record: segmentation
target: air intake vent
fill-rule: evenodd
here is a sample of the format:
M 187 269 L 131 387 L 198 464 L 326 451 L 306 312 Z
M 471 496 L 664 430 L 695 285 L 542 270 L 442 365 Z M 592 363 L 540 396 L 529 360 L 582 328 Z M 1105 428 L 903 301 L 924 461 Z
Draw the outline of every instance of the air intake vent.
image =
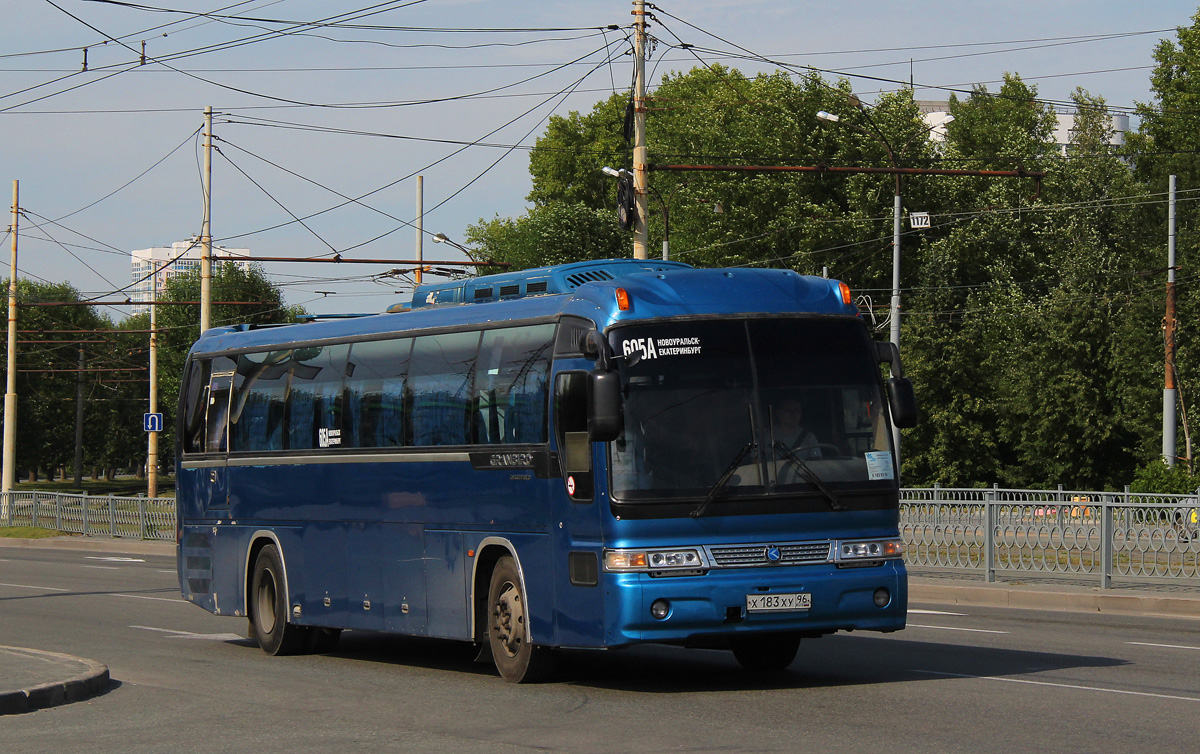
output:
M 511 285 L 504 285 L 500 287 L 499 294 L 501 297 L 517 295 L 520 293 L 520 284 L 513 284 Z
M 832 544 L 828 541 L 816 541 L 814 542 L 796 542 L 773 545 L 749 545 L 709 548 L 709 554 L 716 567 L 758 567 L 778 565 L 796 565 L 828 562 Z M 767 553 L 774 550 L 774 557 Z
M 608 272 L 604 270 L 590 270 L 583 272 L 570 275 L 565 278 L 566 282 L 573 288 L 589 282 L 610 280 L 614 277 Z
M 529 294 L 542 293 L 546 293 L 548 289 L 548 281 L 542 280 L 544 281 L 530 282 L 526 287 L 526 292 Z
M 486 288 L 477 288 L 474 292 L 474 298 L 477 299 L 490 298 L 493 294 L 493 288 L 490 287 Z

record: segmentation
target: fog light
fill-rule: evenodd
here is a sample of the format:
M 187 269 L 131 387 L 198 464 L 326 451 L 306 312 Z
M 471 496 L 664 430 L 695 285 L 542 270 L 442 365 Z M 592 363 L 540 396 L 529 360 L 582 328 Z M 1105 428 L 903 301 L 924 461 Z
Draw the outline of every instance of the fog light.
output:
M 664 599 L 657 599 L 652 604 L 650 608 L 651 615 L 656 619 L 661 620 L 665 619 L 668 615 L 670 611 L 670 602 Z
M 874 603 L 876 606 L 882 608 L 887 606 L 891 600 L 889 589 L 882 587 L 875 590 L 873 597 Z

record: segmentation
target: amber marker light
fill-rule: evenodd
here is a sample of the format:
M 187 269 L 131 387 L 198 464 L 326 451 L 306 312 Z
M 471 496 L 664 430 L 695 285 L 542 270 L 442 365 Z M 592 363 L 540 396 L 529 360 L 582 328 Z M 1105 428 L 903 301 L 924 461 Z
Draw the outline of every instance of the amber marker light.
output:
M 629 295 L 624 288 L 616 288 L 615 292 L 617 304 L 620 311 L 627 311 L 630 309 L 631 303 Z
M 851 290 L 847 284 L 843 282 L 839 282 L 839 287 L 842 300 L 844 304 L 849 305 L 853 304 Z

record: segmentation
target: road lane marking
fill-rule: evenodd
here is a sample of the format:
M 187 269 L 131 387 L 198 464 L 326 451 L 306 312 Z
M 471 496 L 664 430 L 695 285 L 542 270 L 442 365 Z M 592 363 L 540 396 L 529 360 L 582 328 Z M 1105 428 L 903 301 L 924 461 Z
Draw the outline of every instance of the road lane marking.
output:
M 111 562 L 143 563 L 147 561 L 140 559 L 127 557 L 105 556 L 85 556 L 85 559 L 97 560 Z
M 86 565 L 82 566 L 89 569 L 112 570 L 120 570 L 120 567 L 110 566 Z
M 1164 644 L 1158 643 L 1136 642 L 1127 642 L 1127 644 L 1141 646 L 1142 646 L 1177 649 L 1194 650 L 1200 651 L 1200 647 L 1194 646 Z
M 155 627 L 136 625 L 131 625 L 130 628 L 170 634 L 169 638 L 175 638 L 197 640 L 228 641 L 246 639 L 242 635 L 230 633 L 201 634 L 192 632 Z
M 159 601 L 163 601 L 182 604 L 192 604 L 187 601 L 180 598 L 167 598 L 127 594 L 115 593 L 110 596 L 150 600 Z
M 16 588 L 32 589 L 59 592 L 65 592 L 70 591 L 67 589 L 42 586 L 28 585 L 5 583 L 0 583 L 1 586 Z
M 923 670 L 913 670 L 913 672 L 924 674 L 957 678 L 987 680 L 1030 685 L 1101 692 L 1116 694 L 1185 701 L 1200 702 L 1200 698 L 1162 694 L 1070 684 L 1036 681 L 1025 679 L 973 675 Z
M 952 616 L 965 617 L 968 615 L 963 613 L 918 609 L 910 609 L 906 612 L 911 615 L 921 614 L 922 615 L 935 615 Z
M 968 628 L 943 626 L 924 625 L 914 624 L 907 624 L 906 628 L 918 628 L 944 630 L 970 632 L 975 632 L 993 634 L 1008 634 L 1008 631 L 992 630 Z

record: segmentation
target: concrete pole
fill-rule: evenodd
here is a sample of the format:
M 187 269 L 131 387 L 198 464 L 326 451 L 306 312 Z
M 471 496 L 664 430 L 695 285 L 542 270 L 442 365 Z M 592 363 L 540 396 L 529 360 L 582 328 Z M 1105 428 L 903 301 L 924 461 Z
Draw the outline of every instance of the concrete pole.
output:
M 17 267 L 19 212 L 19 183 L 14 179 L 12 195 L 11 254 L 8 311 L 7 384 L 4 402 L 3 456 L 3 468 L 0 477 L 0 492 L 5 493 L 4 500 L 6 509 L 8 502 L 8 494 L 13 488 L 15 476 L 15 445 L 17 414 L 16 373 L 17 303 Z M 7 519 L 7 509 L 2 516 Z
M 76 413 L 75 434 L 74 473 L 74 485 L 82 488 L 83 474 L 83 425 L 85 413 L 84 409 L 85 355 L 82 344 L 78 350 L 78 369 L 76 389 Z
M 153 273 L 152 297 L 150 309 L 149 360 L 149 413 L 154 414 L 158 411 L 157 365 L 157 321 L 156 314 L 158 294 L 158 278 L 160 267 L 152 259 Z M 158 431 L 149 431 L 148 436 L 147 473 L 147 496 L 152 499 L 157 497 L 158 493 L 157 467 L 158 463 Z
M 901 224 L 902 202 L 899 175 L 896 175 L 893 215 L 893 259 L 890 334 L 890 340 L 900 349 L 900 337 L 901 299 L 900 295 L 901 235 Z M 892 426 L 896 469 L 900 467 L 900 427 Z
M 644 0 L 634 0 L 632 14 L 635 18 L 634 89 L 634 130 L 633 173 L 635 198 L 634 259 L 648 259 L 648 227 L 647 223 L 648 201 L 648 182 L 647 171 L 648 153 L 646 141 L 646 87 L 645 72 L 646 26 L 645 21 L 646 13 Z
M 1165 350 L 1165 385 L 1163 393 L 1163 437 L 1162 452 L 1164 460 L 1168 467 L 1175 467 L 1178 453 L 1177 448 L 1176 422 L 1177 399 L 1175 359 L 1176 297 L 1176 175 L 1170 175 L 1169 181 L 1168 226 L 1168 277 L 1166 299 L 1166 314 L 1164 320 Z
M 212 243 L 211 228 L 211 186 L 212 144 L 212 106 L 206 106 L 204 124 L 203 197 L 203 217 L 201 233 L 201 277 L 200 334 L 211 328 Z
M 416 233 L 415 244 L 415 256 L 417 263 L 415 275 L 415 282 L 417 286 L 422 285 L 423 263 L 423 175 L 418 175 L 416 181 L 416 218 L 415 229 Z

